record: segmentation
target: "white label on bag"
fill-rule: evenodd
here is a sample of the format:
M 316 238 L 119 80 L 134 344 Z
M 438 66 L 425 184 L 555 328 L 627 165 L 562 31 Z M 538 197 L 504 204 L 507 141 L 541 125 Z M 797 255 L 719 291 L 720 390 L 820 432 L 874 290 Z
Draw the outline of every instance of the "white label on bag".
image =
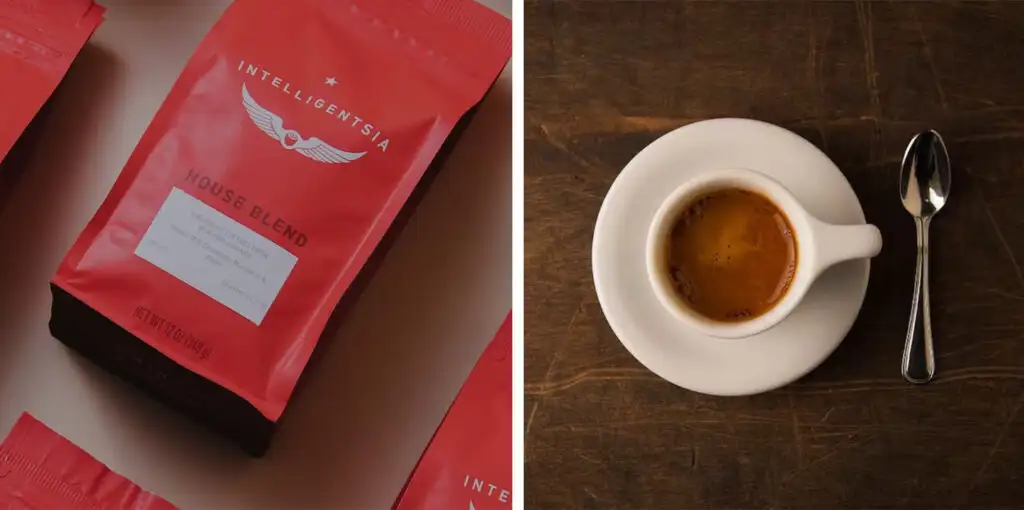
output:
M 135 250 L 135 254 L 258 325 L 262 322 L 297 261 L 297 257 L 273 242 L 175 186 L 171 191 Z

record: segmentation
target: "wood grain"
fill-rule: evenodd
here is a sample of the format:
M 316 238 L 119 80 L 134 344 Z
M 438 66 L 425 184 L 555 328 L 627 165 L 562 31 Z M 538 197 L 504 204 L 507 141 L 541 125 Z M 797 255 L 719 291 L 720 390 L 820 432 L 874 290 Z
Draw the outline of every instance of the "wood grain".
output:
M 525 247 L 526 507 L 533 509 L 592 509 L 801 508 L 1018 508 L 1024 505 L 1024 414 L 1024 163 L 1024 3 L 867 2 L 533 1 L 526 2 L 526 168 Z M 868 220 L 882 228 L 886 249 L 873 263 L 867 299 L 857 322 L 839 349 L 819 368 L 793 385 L 763 395 L 716 399 L 687 391 L 658 379 L 629 356 L 605 322 L 591 282 L 590 251 L 593 224 L 604 195 L 622 167 L 641 148 L 669 130 L 702 119 L 726 116 L 754 117 L 789 128 L 823 149 L 842 169 L 862 201 Z M 915 251 L 912 221 L 898 202 L 896 185 L 902 151 L 914 132 L 933 127 L 945 136 L 954 166 L 952 199 L 932 226 L 931 304 L 937 345 L 938 377 L 930 386 L 913 387 L 901 381 L 899 364 L 911 296 Z

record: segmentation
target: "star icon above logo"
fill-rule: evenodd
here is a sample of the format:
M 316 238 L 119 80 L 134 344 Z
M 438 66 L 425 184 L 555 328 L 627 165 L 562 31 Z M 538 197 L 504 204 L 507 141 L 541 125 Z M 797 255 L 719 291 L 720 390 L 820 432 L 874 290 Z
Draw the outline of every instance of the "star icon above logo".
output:
M 333 77 L 327 77 L 325 80 L 325 84 L 328 85 L 333 86 L 337 84 L 337 80 Z

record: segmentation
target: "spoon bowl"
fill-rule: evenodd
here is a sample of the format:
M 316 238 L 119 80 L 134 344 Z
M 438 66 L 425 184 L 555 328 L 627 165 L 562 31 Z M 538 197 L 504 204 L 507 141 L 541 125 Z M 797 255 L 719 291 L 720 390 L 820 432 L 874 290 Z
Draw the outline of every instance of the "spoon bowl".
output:
M 951 182 L 950 162 L 946 147 L 940 135 L 934 129 L 917 134 L 909 143 L 904 156 L 900 177 L 899 190 L 902 202 L 906 210 L 914 217 L 932 217 L 945 205 Z

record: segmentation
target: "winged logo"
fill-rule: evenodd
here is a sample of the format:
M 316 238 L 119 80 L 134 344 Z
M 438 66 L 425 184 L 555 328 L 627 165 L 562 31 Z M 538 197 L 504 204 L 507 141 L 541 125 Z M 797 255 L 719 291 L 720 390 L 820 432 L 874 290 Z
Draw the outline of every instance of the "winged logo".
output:
M 475 506 L 471 500 L 469 503 L 469 510 L 476 510 Z
M 289 150 L 293 150 L 309 158 L 322 163 L 337 164 L 353 162 L 363 156 L 366 152 L 353 153 L 336 148 L 316 137 L 304 138 L 295 130 L 284 128 L 282 118 L 257 103 L 252 97 L 243 82 L 242 87 L 242 103 L 254 124 L 273 139 L 279 141 L 282 147 Z

